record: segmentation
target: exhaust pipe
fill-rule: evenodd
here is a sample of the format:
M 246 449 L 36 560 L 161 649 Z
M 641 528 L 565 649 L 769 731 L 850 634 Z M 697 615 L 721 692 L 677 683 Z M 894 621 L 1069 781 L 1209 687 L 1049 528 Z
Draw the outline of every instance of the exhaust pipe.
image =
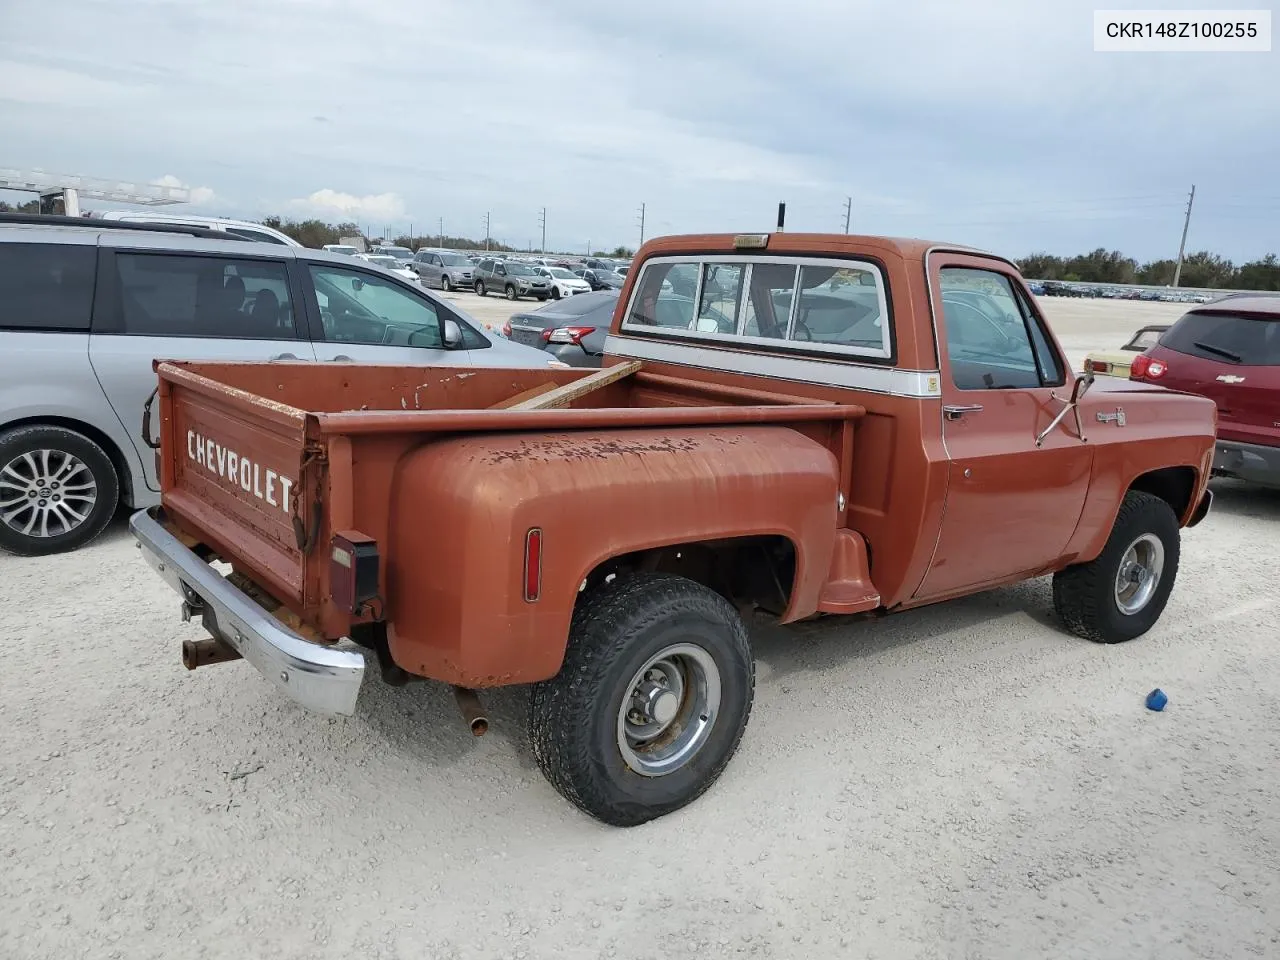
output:
M 194 670 L 198 667 L 241 659 L 241 654 L 230 646 L 215 638 L 207 638 L 196 641 L 185 640 L 182 644 L 182 663 L 189 670 Z
M 475 736 L 482 736 L 488 731 L 488 720 L 475 690 L 459 686 L 454 686 L 453 691 L 459 707 L 464 719 Z

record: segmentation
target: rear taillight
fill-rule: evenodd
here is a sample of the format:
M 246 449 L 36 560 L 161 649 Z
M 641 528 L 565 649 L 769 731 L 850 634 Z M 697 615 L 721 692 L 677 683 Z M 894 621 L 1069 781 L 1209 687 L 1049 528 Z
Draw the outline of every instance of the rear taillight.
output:
M 1130 367 L 1130 379 L 1144 378 L 1153 380 L 1160 379 L 1168 372 L 1168 366 L 1164 361 L 1152 358 L 1144 354 L 1134 358 Z
M 378 597 L 379 559 L 376 541 L 372 538 L 355 531 L 343 531 L 334 535 L 331 542 L 330 577 L 330 593 L 334 603 L 338 608 L 353 614 L 362 615 L 367 604 Z
M 526 535 L 524 565 L 524 598 L 526 602 L 534 602 L 539 599 L 540 593 L 542 571 L 541 566 L 542 532 L 540 528 L 531 528 Z
M 587 326 L 569 326 L 542 332 L 545 341 L 552 343 L 581 345 L 582 338 L 593 332 L 596 328 Z
M 1111 364 L 1105 361 L 1095 360 L 1087 361 L 1086 370 L 1096 373 L 1107 374 L 1111 372 Z

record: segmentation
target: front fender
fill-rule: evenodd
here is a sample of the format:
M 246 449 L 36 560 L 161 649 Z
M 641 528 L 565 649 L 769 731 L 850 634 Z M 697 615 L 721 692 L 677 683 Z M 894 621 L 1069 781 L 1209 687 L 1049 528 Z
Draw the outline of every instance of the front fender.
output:
M 580 586 L 591 570 L 609 558 L 657 546 L 763 534 L 786 536 L 794 545 L 797 565 L 791 612 L 814 612 L 827 574 L 837 526 L 838 462 L 827 448 L 788 426 L 727 426 L 481 435 L 438 441 L 409 452 L 399 463 L 392 491 L 387 576 L 390 651 L 397 664 L 412 673 L 472 687 L 530 682 L 554 676 L 560 667 Z M 525 544 L 529 529 L 541 530 L 540 587 L 536 601 L 525 600 Z

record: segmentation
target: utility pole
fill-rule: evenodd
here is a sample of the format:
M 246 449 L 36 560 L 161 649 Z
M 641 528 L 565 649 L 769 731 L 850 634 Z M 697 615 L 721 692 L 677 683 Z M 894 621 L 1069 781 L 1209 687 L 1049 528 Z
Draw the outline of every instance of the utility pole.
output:
M 546 209 L 544 205 L 541 211 L 540 216 L 540 222 L 542 234 L 540 252 L 544 254 L 546 253 Z
M 851 196 L 846 198 L 844 224 L 844 233 L 848 235 L 850 227 L 851 207 Z
M 439 219 L 439 247 L 443 250 L 443 219 L 441 216 Z
M 411 220 L 409 233 L 410 241 L 411 248 L 415 242 L 416 238 L 414 228 L 414 224 Z
M 486 212 L 485 217 L 485 251 L 488 252 L 490 247 L 490 216 L 489 212 Z
M 1172 286 L 1176 289 L 1179 285 L 1181 268 L 1184 256 L 1186 240 L 1189 227 L 1189 222 L 1194 199 L 1195 187 L 1196 186 L 1192 185 L 1188 201 L 1184 222 L 1184 228 L 1182 234 Z
M 645 233 L 645 222 L 646 204 L 642 202 L 639 212 L 639 228 L 640 238 L 639 240 L 640 246 L 643 246 Z

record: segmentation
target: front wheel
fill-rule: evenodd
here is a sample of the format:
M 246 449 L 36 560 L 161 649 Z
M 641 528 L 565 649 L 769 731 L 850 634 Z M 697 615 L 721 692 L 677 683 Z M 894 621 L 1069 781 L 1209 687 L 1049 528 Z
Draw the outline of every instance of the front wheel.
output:
M 0 434 L 0 547 L 20 555 L 44 555 L 72 551 L 95 539 L 109 523 L 118 504 L 119 482 L 114 465 L 102 447 L 84 435 L 60 426 L 22 426 Z
M 1122 502 L 1111 533 L 1100 555 L 1090 562 L 1069 567 L 1053 576 L 1053 607 L 1069 630 L 1082 637 L 1100 643 L 1118 643 L 1133 639 L 1149 631 L 1164 610 L 1175 581 L 1180 557 L 1180 536 L 1177 516 L 1166 501 L 1149 493 L 1130 490 Z
M 557 300 L 561 299 L 561 295 L 560 291 L 558 287 L 553 287 L 551 294 L 552 299 Z
M 513 301 L 518 300 L 518 291 L 514 285 L 508 284 L 505 288 L 505 295 L 508 300 Z
M 530 702 L 530 735 L 536 760 L 547 779 L 564 797 L 595 818 L 614 826 L 632 826 L 660 817 L 692 802 L 715 782 L 735 752 L 748 722 L 754 691 L 754 663 L 746 630 L 736 611 L 722 596 L 686 578 L 665 574 L 637 574 L 606 583 L 582 599 L 575 610 L 563 665 L 557 677 L 534 685 Z
M 447 273 L 441 276 L 441 289 L 445 292 L 451 292 L 453 289 L 453 285 L 450 277 Z
M 487 296 L 487 290 L 484 281 L 476 281 L 475 286 L 475 290 L 476 294 L 482 297 Z

